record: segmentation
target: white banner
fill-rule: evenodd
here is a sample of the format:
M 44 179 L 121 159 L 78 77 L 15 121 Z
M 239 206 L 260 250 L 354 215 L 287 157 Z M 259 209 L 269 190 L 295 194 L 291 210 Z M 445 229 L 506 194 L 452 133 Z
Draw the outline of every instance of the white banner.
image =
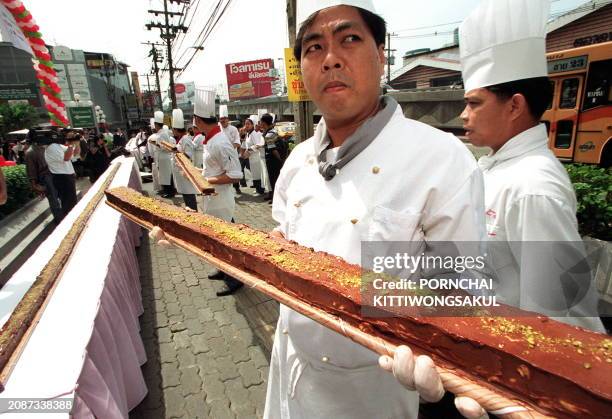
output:
M 33 56 L 34 55 L 30 46 L 22 31 L 17 25 L 11 13 L 6 8 L 4 5 L 0 4 L 0 42 L 7 42 L 24 51 Z
M 73 57 L 71 49 L 65 46 L 58 46 L 60 45 L 53 47 L 53 55 L 54 61 L 73 61 Z

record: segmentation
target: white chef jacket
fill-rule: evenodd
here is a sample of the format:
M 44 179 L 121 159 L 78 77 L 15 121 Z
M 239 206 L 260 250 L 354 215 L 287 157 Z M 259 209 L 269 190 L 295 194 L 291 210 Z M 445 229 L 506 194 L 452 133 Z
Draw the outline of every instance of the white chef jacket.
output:
M 485 238 L 482 176 L 472 155 L 457 138 L 427 125 L 405 118 L 399 105 L 389 122 L 371 144 L 339 171 L 332 180 L 326 182 L 319 173 L 315 153 L 315 144 L 326 132 L 324 119 L 318 126 L 314 137 L 296 146 L 286 161 L 276 184 L 272 214 L 286 238 L 302 245 L 339 256 L 351 263 L 361 264 L 361 241 L 479 241 Z M 282 305 L 272 355 L 264 417 L 300 419 L 329 418 L 416 418 L 418 413 L 418 393 L 408 391 L 391 375 L 378 367 L 378 355 Z
M 240 146 L 241 142 L 240 140 L 240 136 L 239 132 L 237 128 L 230 124 L 225 128 L 221 127 L 223 132 L 228 138 L 232 144 Z
M 483 173 L 485 185 L 485 209 L 488 239 L 492 244 L 493 263 L 498 275 L 499 285 L 497 293 L 505 303 L 553 317 L 558 320 L 600 331 L 604 330 L 600 319 L 587 317 L 589 307 L 596 307 L 597 294 L 594 283 L 581 305 L 568 310 L 554 310 L 550 304 L 541 304 L 541 298 L 554 300 L 564 298 L 561 283 L 558 279 L 557 263 L 541 251 L 561 242 L 571 242 L 576 244 L 581 255 L 585 254 L 581 238 L 577 229 L 575 192 L 565 169 L 548 147 L 547 129 L 543 123 L 514 136 L 495 153 L 481 158 L 478 163 Z M 542 247 L 528 242 L 551 242 Z
M 199 194 L 198 190 L 193 185 L 181 172 L 175 160 L 176 153 L 172 153 L 172 176 L 173 174 L 176 189 L 179 194 Z M 177 144 L 177 148 L 178 152 L 182 152 L 190 158 L 192 157 L 194 149 L 190 135 L 184 135 Z
M 242 147 L 248 152 L 249 158 L 249 165 L 251 174 L 253 180 L 261 180 L 263 167 L 261 162 L 262 158 L 261 153 L 265 144 L 263 137 L 260 132 L 254 130 L 248 134 L 246 139 Z M 261 146 L 261 149 L 256 148 L 256 146 Z
M 224 133 L 220 132 L 208 140 L 204 148 L 204 174 L 205 178 L 227 174 L 230 178 L 239 179 L 243 176 L 237 152 Z M 235 207 L 234 191 L 231 184 L 214 185 L 216 195 L 207 195 L 203 197 L 203 205 L 204 213 L 229 221 L 233 218 Z
M 155 134 L 158 146 L 157 157 L 157 164 L 159 175 L 159 181 L 161 185 L 170 185 L 172 182 L 172 156 L 173 152 L 167 151 L 161 147 L 161 142 L 164 141 L 173 145 L 176 145 L 176 140 L 164 130 L 160 130 Z
M 192 160 L 195 167 L 202 169 L 203 167 L 203 160 L 204 144 L 205 138 L 203 134 L 199 134 L 194 137 L 193 142 L 194 151 L 193 152 L 193 156 Z
M 65 152 L 67 151 L 68 147 L 57 143 L 53 143 L 46 147 L 44 156 L 49 170 L 52 174 L 67 174 L 71 175 L 76 173 L 75 172 L 71 161 L 65 161 L 64 158 Z

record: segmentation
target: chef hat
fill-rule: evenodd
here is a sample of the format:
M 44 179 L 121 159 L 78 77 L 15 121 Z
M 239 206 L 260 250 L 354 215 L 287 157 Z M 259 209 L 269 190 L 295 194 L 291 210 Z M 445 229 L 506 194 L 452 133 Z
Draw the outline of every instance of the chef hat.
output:
M 163 124 L 164 122 L 164 113 L 161 111 L 155 111 L 154 114 L 154 122 L 159 124 Z
M 175 129 L 185 129 L 185 124 L 184 120 L 183 111 L 180 109 L 173 109 L 172 114 L 172 127 Z
M 215 118 L 216 116 L 215 112 L 216 108 L 215 101 L 216 96 L 216 92 L 211 90 L 196 89 L 195 92 L 194 115 L 203 118 Z
M 259 123 L 259 119 L 258 115 L 249 115 L 251 116 L 247 119 L 250 119 L 252 121 L 253 125 L 257 125 L 258 121 Z
M 155 129 L 155 118 L 150 118 L 150 127 L 151 129 Z
M 550 7 L 549 0 L 483 0 L 480 4 L 462 23 L 459 30 L 462 73 L 466 92 L 478 88 L 524 79 L 547 76 L 546 47 L 546 27 Z
M 229 117 L 228 116 L 228 109 L 227 105 L 222 105 L 219 105 L 219 118 Z
M 373 2 L 372 0 L 297 0 L 297 8 L 296 12 L 297 22 L 296 26 L 298 33 L 303 23 L 314 13 L 327 8 L 337 6 L 343 5 L 357 7 L 364 9 L 373 13 L 376 13 Z
M 261 118 L 261 116 L 267 113 L 268 113 L 267 109 L 258 109 L 257 112 L 257 116 L 258 122 Z

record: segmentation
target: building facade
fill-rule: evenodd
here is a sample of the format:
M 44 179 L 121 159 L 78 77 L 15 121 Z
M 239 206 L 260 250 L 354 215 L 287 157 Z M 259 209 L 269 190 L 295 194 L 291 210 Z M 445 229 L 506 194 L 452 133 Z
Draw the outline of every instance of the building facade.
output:
M 584 4 L 554 19 L 548 24 L 547 35 L 547 52 L 558 51 L 596 43 L 612 41 L 612 5 L 609 0 L 595 0 Z M 390 85 L 396 89 L 434 89 L 438 87 L 462 87 L 461 72 L 458 43 L 435 50 L 418 50 L 406 53 L 403 62 L 403 67 L 393 73 Z
M 77 105 L 76 98 L 82 103 L 92 102 L 94 106 L 100 106 L 105 114 L 108 128 L 130 128 L 140 119 L 140 110 L 131 85 L 128 65 L 117 61 L 111 54 L 76 50 L 63 46 L 48 46 L 58 78 L 58 83 L 62 89 L 61 98 L 67 106 Z M 46 117 L 38 82 L 32 64 L 32 58 L 28 53 L 16 48 L 10 43 L 2 42 L 0 46 L 0 103 L 15 103 L 26 100 L 38 110 L 43 121 Z

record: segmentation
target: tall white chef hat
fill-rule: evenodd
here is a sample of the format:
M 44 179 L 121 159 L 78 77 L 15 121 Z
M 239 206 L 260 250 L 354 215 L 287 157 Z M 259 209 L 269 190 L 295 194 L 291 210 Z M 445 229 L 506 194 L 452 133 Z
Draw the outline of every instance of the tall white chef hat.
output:
M 259 123 L 259 119 L 258 115 L 250 115 L 248 119 L 250 119 L 253 123 L 253 125 L 257 125 L 258 121 Z
M 172 114 L 172 127 L 175 129 L 185 129 L 185 124 L 184 120 L 183 111 L 180 109 L 173 109 Z
M 219 105 L 219 118 L 229 117 L 228 111 L 228 109 L 227 105 L 221 104 L 223 105 Z
M 314 13 L 327 8 L 337 6 L 343 5 L 357 7 L 364 9 L 373 13 L 377 13 L 372 0 L 297 0 L 296 15 L 297 24 L 296 27 L 298 32 L 303 23 Z
M 155 111 L 154 114 L 154 122 L 159 124 L 163 124 L 164 122 L 164 115 L 163 111 Z
M 216 106 L 215 104 L 216 92 L 211 90 L 197 89 L 195 91 L 194 115 L 203 118 L 212 118 L 216 117 Z
M 155 129 L 155 118 L 150 118 L 150 127 L 151 129 Z
M 480 4 L 462 23 L 459 30 L 462 73 L 466 92 L 478 88 L 524 79 L 547 76 L 546 45 L 546 27 L 550 6 L 549 0 L 483 0 Z

